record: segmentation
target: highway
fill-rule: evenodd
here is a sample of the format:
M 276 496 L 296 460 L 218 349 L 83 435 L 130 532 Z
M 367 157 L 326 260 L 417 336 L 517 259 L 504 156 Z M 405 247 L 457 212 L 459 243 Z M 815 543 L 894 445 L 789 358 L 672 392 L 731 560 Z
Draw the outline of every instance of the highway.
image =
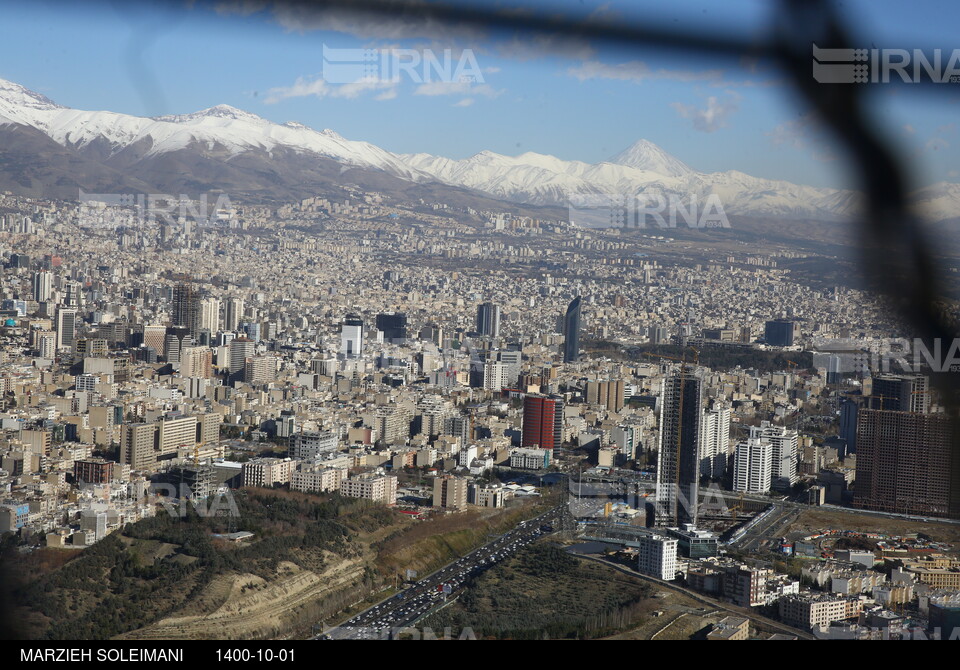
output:
M 361 639 L 388 639 L 398 630 L 409 626 L 427 614 L 443 605 L 447 599 L 461 591 L 468 580 L 509 557 L 541 536 L 553 532 L 564 510 L 564 506 L 558 506 L 532 519 L 522 522 L 518 526 L 485 545 L 450 563 L 388 599 L 371 607 L 313 639 L 322 640 Z

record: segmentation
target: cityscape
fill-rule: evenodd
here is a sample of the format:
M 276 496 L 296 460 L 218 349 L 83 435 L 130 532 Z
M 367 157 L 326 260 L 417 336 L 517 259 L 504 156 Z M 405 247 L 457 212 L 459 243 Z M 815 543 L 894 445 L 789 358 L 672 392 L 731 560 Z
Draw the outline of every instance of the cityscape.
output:
M 960 640 L 960 453 L 954 376 L 960 368 L 958 340 L 930 339 L 861 267 L 854 227 L 863 198 L 849 183 L 806 185 L 788 174 L 759 178 L 735 170 L 697 171 L 647 139 L 580 161 L 527 151 L 515 157 L 483 149 L 463 160 L 385 147 L 268 116 L 294 93 L 277 89 L 256 113 L 219 102 L 194 113 L 157 114 L 80 110 L 57 98 L 53 77 L 39 88 L 12 66 L 1 68 L 0 117 L 0 626 L 26 661 L 77 660 L 183 660 L 201 640 L 217 661 L 306 659 L 313 642 L 349 639 Z M 956 229 L 960 189 L 944 181 L 910 193 L 933 230 Z M 960 251 L 949 236 L 937 239 L 938 313 L 956 324 Z M 323 93 L 339 104 L 357 104 L 350 93 Z M 398 85 L 364 80 L 384 96 Z M 329 71 L 322 84 L 352 86 Z M 338 27 L 323 8 L 316 21 Z M 274 20 L 297 7 L 278 4 Z

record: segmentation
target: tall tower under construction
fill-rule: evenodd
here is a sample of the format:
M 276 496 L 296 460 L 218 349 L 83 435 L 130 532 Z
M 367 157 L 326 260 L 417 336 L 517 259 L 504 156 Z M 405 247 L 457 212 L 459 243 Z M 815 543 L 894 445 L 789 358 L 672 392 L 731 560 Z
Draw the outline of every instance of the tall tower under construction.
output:
M 697 514 L 699 474 L 699 437 L 702 408 L 702 380 L 698 372 L 685 369 L 665 379 L 662 386 L 655 510 L 656 514 L 655 523 L 659 526 L 680 527 L 684 524 L 697 524 Z

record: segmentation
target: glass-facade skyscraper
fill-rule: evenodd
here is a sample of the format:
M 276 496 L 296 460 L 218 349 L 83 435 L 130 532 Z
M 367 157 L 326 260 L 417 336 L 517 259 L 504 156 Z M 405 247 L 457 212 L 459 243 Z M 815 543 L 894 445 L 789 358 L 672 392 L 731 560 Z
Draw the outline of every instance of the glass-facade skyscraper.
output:
M 563 349 L 563 361 L 566 363 L 578 361 L 580 350 L 581 306 L 581 299 L 578 295 L 569 305 L 565 314 L 563 322 L 564 327 L 563 332 L 565 339 Z

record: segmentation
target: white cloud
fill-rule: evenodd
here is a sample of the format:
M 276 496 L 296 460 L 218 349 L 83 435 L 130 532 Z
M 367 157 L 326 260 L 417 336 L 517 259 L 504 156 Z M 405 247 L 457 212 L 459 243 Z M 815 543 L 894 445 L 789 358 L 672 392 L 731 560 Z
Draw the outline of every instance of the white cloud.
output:
M 458 107 L 468 107 L 474 103 L 474 98 L 465 98 L 452 105 Z
M 321 78 L 311 79 L 300 77 L 291 86 L 270 88 L 267 92 L 264 102 L 268 104 L 274 104 L 287 99 L 305 97 L 354 99 L 371 92 L 381 92 L 374 98 L 378 100 L 388 100 L 396 97 L 396 84 L 392 82 L 385 82 L 375 79 L 339 85 L 331 85 Z
M 727 91 L 727 98 L 723 101 L 717 96 L 709 96 L 706 100 L 706 106 L 700 109 L 694 105 L 687 105 L 677 102 L 671 104 L 681 118 L 690 119 L 695 129 L 704 132 L 710 133 L 726 126 L 727 119 L 738 110 L 741 96 L 733 91 Z
M 455 95 L 481 95 L 486 97 L 495 98 L 502 94 L 504 90 L 497 90 L 487 84 L 477 84 L 468 81 L 462 82 L 450 82 L 437 81 L 420 84 L 415 90 L 413 94 L 428 96 Z
M 671 80 L 685 82 L 720 80 L 723 74 L 721 70 L 688 71 L 684 70 L 652 69 L 645 63 L 641 61 L 630 61 L 622 63 L 610 64 L 595 60 L 590 60 L 567 70 L 568 74 L 582 81 L 594 79 L 606 79 L 632 82 L 637 83 L 647 80 Z

